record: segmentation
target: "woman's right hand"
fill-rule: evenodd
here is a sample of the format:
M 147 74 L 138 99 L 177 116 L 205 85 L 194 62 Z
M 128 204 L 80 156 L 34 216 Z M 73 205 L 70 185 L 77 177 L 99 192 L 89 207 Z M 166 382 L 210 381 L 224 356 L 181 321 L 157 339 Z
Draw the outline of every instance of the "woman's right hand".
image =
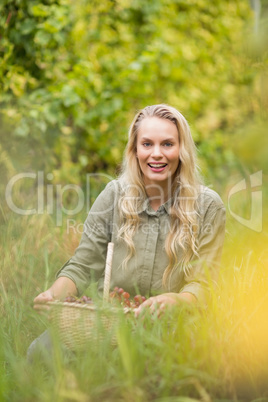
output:
M 45 304 L 50 301 L 53 301 L 54 299 L 53 293 L 51 289 L 48 289 L 48 290 L 39 294 L 34 300 L 34 309 L 39 311 L 42 310 L 49 310 L 49 306 Z
M 49 310 L 50 306 L 45 303 L 55 300 L 64 300 L 66 296 L 72 295 L 77 296 L 77 289 L 75 283 L 70 279 L 66 277 L 59 277 L 53 284 L 49 289 L 44 292 L 40 293 L 34 300 L 34 309 L 39 311 Z

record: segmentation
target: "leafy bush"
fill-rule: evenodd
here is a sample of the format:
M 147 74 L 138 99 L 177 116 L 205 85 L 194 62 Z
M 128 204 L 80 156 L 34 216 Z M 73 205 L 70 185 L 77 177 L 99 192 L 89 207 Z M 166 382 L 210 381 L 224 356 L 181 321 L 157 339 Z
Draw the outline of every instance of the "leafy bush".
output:
M 136 111 L 147 104 L 164 103 L 172 104 L 180 110 L 190 122 L 194 137 L 199 147 L 203 170 L 208 179 L 220 180 L 228 174 L 228 167 L 234 158 L 229 146 L 235 129 L 245 125 L 261 107 L 257 96 L 252 103 L 251 96 L 258 74 L 248 61 L 241 42 L 249 35 L 246 28 L 251 20 L 249 5 L 245 1 L 231 2 L 218 1 L 208 4 L 202 0 L 196 0 L 191 2 L 170 0 L 140 1 L 84 1 L 52 0 L 34 1 L 4 0 L 2 4 L 0 63 L 1 115 L 1 138 L 3 149 L 16 163 L 17 169 L 43 169 L 54 172 L 54 182 L 66 181 L 79 183 L 86 172 L 104 171 L 113 175 L 121 159 L 127 136 L 127 129 Z

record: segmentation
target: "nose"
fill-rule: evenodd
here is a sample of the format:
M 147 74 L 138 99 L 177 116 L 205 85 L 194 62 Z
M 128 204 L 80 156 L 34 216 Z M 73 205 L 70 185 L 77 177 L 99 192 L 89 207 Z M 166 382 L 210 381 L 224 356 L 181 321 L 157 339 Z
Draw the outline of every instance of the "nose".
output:
M 158 145 L 154 145 L 152 149 L 152 151 L 151 156 L 155 158 L 161 158 L 162 156 L 161 147 Z

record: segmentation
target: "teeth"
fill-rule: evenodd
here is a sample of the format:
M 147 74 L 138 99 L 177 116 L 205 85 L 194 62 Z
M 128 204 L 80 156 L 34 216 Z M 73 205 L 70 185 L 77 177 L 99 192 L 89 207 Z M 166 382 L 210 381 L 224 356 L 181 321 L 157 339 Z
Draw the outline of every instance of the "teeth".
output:
M 156 168 L 160 168 L 166 166 L 165 162 L 164 164 L 154 164 L 150 163 L 149 166 Z

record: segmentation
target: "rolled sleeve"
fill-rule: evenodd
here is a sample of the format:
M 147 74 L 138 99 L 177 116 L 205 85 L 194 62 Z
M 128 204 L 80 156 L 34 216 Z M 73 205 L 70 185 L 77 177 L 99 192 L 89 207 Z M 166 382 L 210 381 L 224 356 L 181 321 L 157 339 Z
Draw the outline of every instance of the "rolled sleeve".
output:
M 88 286 L 91 281 L 98 281 L 104 273 L 106 255 L 107 251 L 107 246 L 111 238 L 111 234 L 110 231 L 115 199 L 114 194 L 115 194 L 113 182 L 110 182 L 96 200 L 91 209 L 84 224 L 84 228 L 80 243 L 75 252 L 75 255 L 66 262 L 56 275 L 57 278 L 62 277 L 67 277 L 75 283 L 80 296 Z

